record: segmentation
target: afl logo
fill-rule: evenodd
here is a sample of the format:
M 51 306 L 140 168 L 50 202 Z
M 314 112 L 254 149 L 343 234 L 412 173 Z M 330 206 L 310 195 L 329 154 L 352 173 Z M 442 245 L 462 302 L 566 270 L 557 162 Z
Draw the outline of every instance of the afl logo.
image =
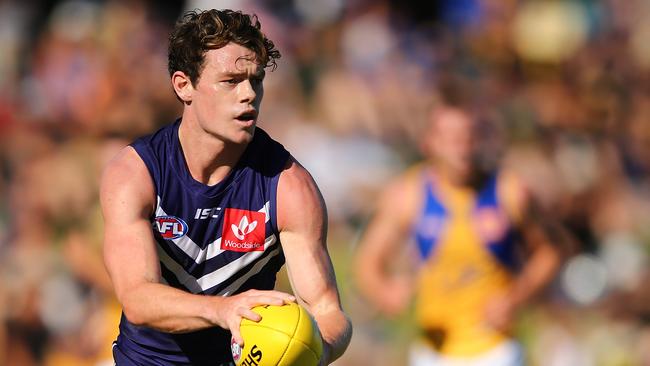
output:
M 173 216 L 159 216 L 154 219 L 156 229 L 164 239 L 175 239 L 179 238 L 183 236 L 187 233 L 188 229 L 188 225 L 181 219 Z

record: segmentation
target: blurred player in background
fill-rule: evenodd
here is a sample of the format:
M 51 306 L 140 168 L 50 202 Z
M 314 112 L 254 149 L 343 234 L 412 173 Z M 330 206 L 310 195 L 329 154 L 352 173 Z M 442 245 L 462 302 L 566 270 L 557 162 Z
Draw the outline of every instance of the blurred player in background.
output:
M 511 328 L 516 311 L 532 299 L 554 276 L 560 261 L 558 249 L 549 236 L 550 223 L 540 215 L 522 183 L 515 175 L 501 168 L 484 173 L 477 164 L 478 135 L 476 117 L 460 106 L 446 105 L 434 109 L 430 116 L 428 130 L 423 137 L 423 150 L 428 160 L 411 168 L 388 185 L 380 198 L 377 210 L 362 239 L 355 264 L 358 283 L 363 294 L 385 314 L 396 315 L 407 307 L 412 294 L 416 295 L 416 315 L 420 338 L 410 351 L 410 365 L 490 365 L 507 366 L 522 365 L 524 361 L 520 346 L 511 337 Z M 391 271 L 398 254 L 408 249 L 412 236 L 417 246 L 417 279 Z
M 151 135 L 137 140 L 118 154 L 105 171 L 100 189 L 105 225 L 104 258 L 123 311 L 119 335 L 113 349 L 116 365 L 231 365 L 231 332 L 235 342 L 243 344 L 239 329 L 241 318 L 259 321 L 260 317 L 250 309 L 262 304 L 279 305 L 296 300 L 305 306 L 317 321 L 324 343 L 324 354 L 320 364 L 328 364 L 342 354 L 350 340 L 352 326 L 341 308 L 334 275 L 326 245 L 327 220 L 324 202 L 311 176 L 284 148 L 256 126 L 263 94 L 265 67 L 273 66 L 280 55 L 273 43 L 262 34 L 257 18 L 240 12 L 211 10 L 187 13 L 171 33 L 169 49 L 169 70 L 174 91 L 184 107 L 182 118 Z M 276 274 L 285 260 L 295 296 L 273 290 Z

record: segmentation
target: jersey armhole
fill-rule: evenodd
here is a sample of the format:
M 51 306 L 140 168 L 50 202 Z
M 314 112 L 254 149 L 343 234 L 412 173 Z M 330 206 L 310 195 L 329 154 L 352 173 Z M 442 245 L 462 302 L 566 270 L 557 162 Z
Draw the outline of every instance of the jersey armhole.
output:
M 282 169 L 275 175 L 270 178 L 269 191 L 268 195 L 269 203 L 269 209 L 270 221 L 272 229 L 275 234 L 279 234 L 279 230 L 277 216 L 277 193 L 279 181 L 281 175 L 290 159 L 291 159 L 290 154 L 287 153 L 283 163 L 282 164 Z
M 160 196 L 158 186 L 155 182 L 160 181 L 161 176 L 160 167 L 156 175 L 156 169 L 151 165 L 152 161 L 159 161 L 155 157 L 153 151 L 149 145 L 143 143 L 139 140 L 129 145 L 136 153 L 147 169 L 154 192 L 154 194 L 151 215 L 155 216 L 158 203 Z

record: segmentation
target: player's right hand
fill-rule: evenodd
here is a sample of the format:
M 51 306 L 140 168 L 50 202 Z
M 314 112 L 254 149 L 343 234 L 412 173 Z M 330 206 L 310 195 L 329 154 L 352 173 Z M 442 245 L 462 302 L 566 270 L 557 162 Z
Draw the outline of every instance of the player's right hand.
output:
M 292 295 L 283 292 L 271 290 L 266 291 L 260 290 L 248 290 L 248 291 L 232 296 L 221 297 L 216 312 L 216 319 L 215 323 L 222 328 L 230 330 L 236 343 L 243 347 L 244 342 L 240 332 L 240 325 L 243 318 L 256 322 L 261 321 L 261 316 L 250 309 L 259 305 L 281 305 L 295 302 L 296 298 Z

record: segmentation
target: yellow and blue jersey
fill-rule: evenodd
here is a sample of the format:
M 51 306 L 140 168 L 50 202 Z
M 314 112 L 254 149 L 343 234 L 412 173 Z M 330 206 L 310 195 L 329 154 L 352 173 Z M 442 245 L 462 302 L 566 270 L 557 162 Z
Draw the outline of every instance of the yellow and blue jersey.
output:
M 456 356 L 469 356 L 486 351 L 503 341 L 507 336 L 488 327 L 484 321 L 485 306 L 492 297 L 506 292 L 510 286 L 512 273 L 517 270 L 516 232 L 511 218 L 499 198 L 498 192 L 499 174 L 495 173 L 484 181 L 479 189 L 461 188 L 450 185 L 428 174 L 422 174 L 425 198 L 423 208 L 413 227 L 421 263 L 416 309 L 418 325 L 426 332 L 438 334 L 440 342 L 436 346 L 441 353 Z

